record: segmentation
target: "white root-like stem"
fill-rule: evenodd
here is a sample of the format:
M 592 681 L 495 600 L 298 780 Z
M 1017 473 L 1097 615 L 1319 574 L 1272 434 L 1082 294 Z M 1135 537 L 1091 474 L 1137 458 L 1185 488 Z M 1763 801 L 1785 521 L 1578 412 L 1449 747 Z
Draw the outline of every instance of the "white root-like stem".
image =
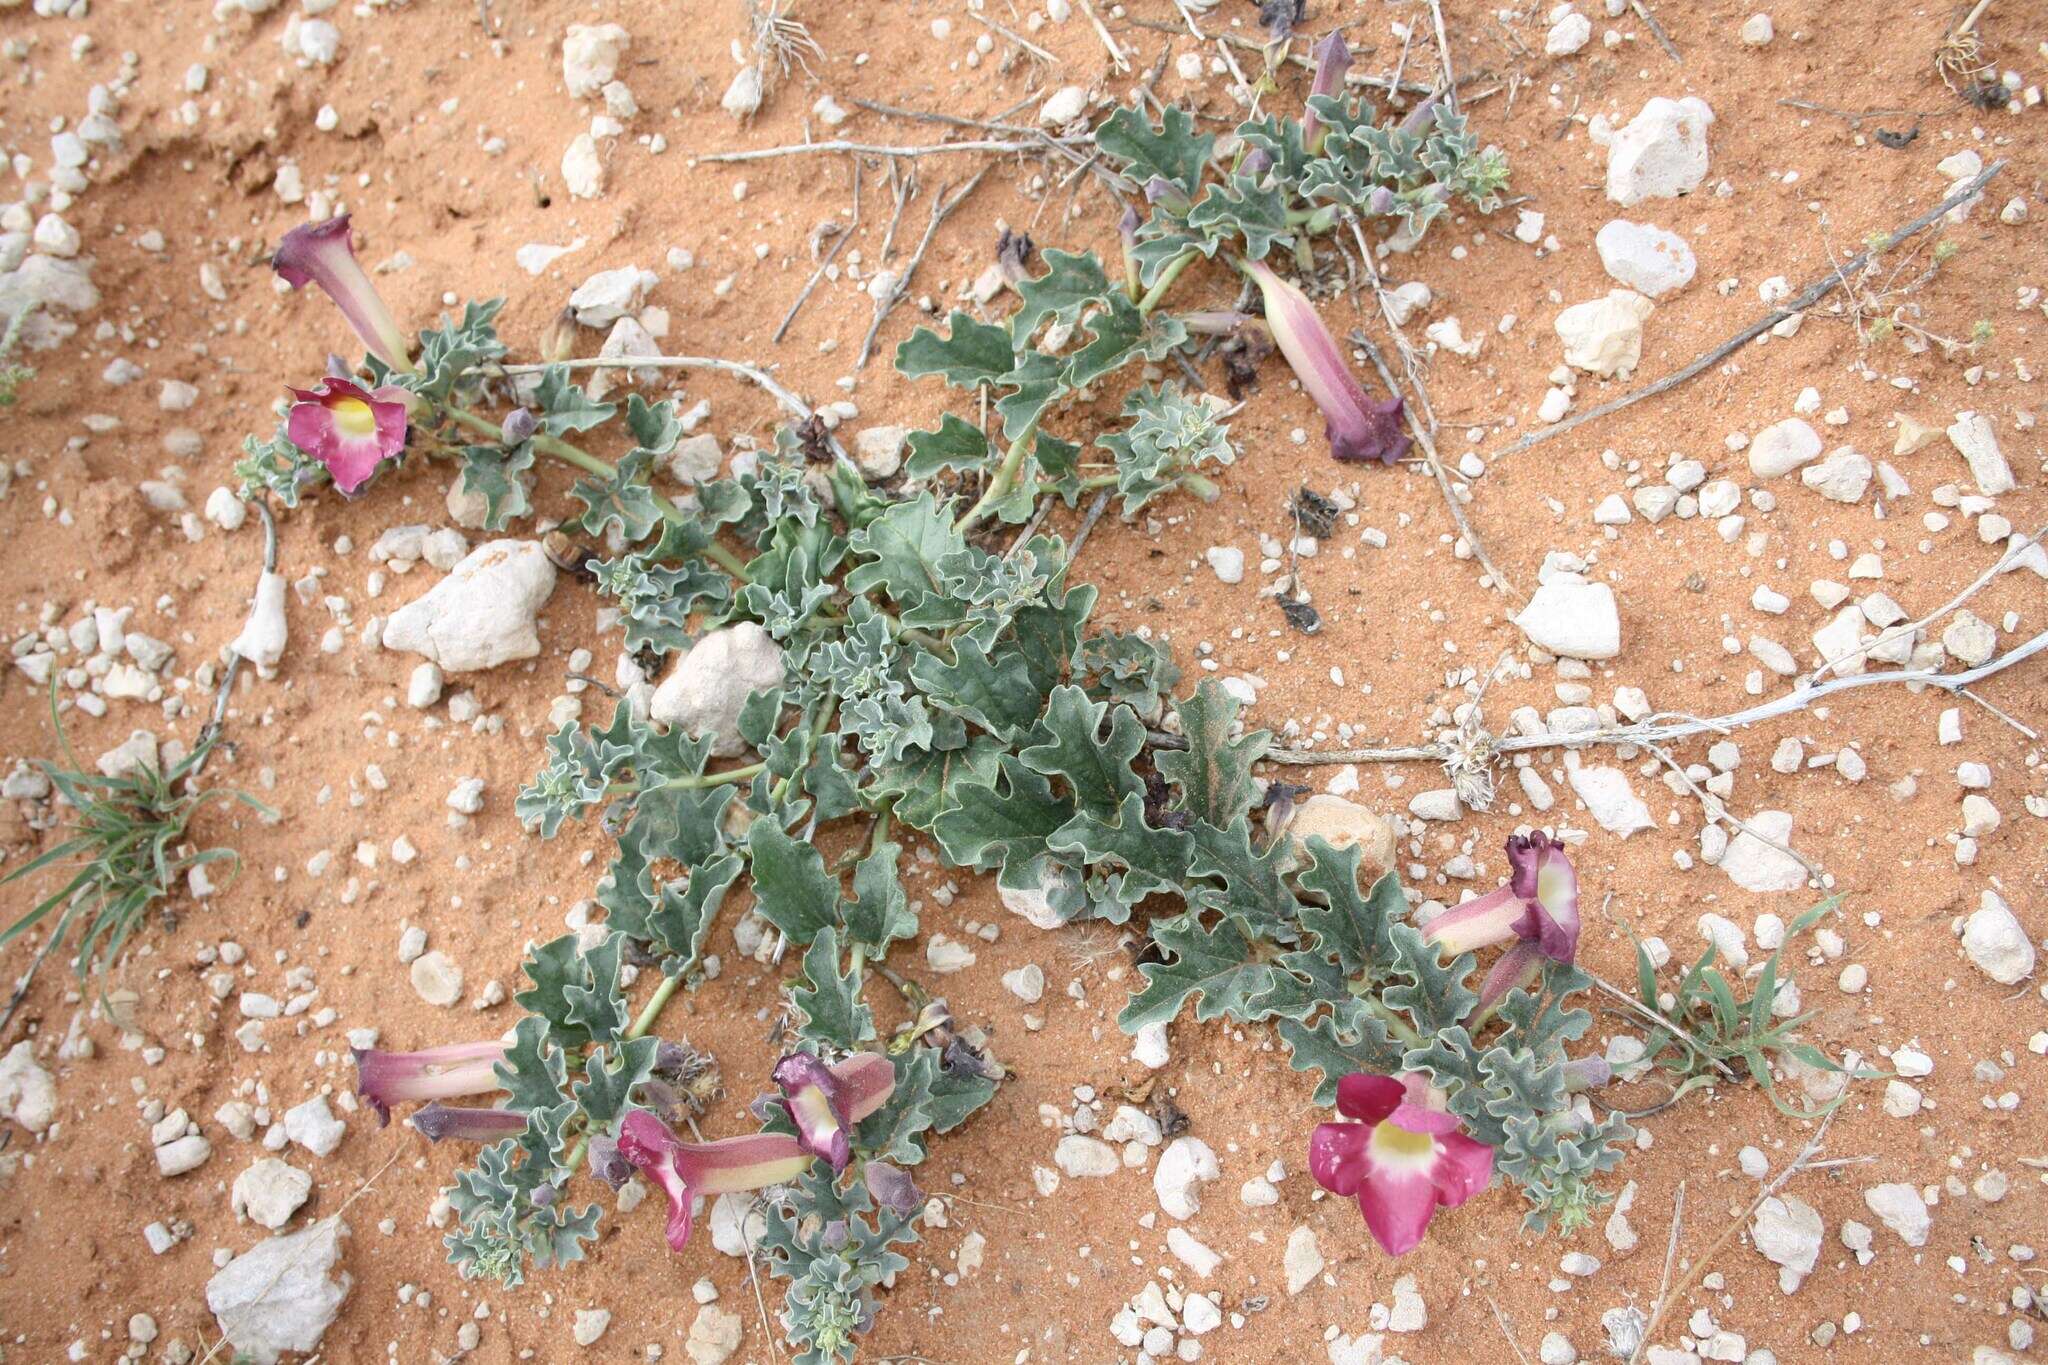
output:
M 739 151 L 701 154 L 696 160 L 708 163 L 748 162 L 814 154 L 852 154 L 910 158 L 953 153 L 1004 153 L 1047 150 L 1050 144 L 1069 147 L 1093 146 L 1093 135 L 1075 137 L 1052 137 L 1021 140 L 984 139 L 955 142 L 893 146 L 832 140 Z

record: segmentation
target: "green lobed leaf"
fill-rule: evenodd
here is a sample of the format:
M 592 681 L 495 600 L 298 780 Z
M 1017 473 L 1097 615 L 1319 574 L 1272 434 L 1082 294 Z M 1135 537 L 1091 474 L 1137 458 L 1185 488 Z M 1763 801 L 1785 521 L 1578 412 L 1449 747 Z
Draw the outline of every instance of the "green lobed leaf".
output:
M 548 435 L 559 437 L 568 433 L 588 430 L 606 421 L 617 412 L 616 405 L 592 400 L 583 387 L 574 383 L 566 366 L 550 364 L 543 374 L 535 389 L 535 399 L 542 411 L 539 420 L 540 429 Z
M 872 1013 L 860 998 L 859 983 L 853 973 L 840 974 L 838 929 L 827 926 L 819 930 L 802 960 L 806 984 L 791 986 L 790 999 L 804 1018 L 798 1036 L 819 1046 L 853 1051 L 875 1036 Z
M 853 878 L 853 896 L 843 911 L 848 942 L 866 945 L 877 959 L 885 954 L 891 941 L 915 939 L 919 925 L 917 914 L 910 910 L 898 870 L 902 846 L 892 840 L 871 851 L 857 866 Z
M 534 464 L 535 454 L 529 440 L 510 447 L 491 445 L 463 445 L 459 483 L 461 493 L 484 500 L 484 529 L 491 531 L 503 530 L 513 518 L 529 515 L 532 510 L 525 474 Z
M 904 465 L 905 476 L 917 480 L 929 480 L 947 471 L 967 472 L 982 470 L 989 464 L 993 451 L 987 438 L 978 427 L 951 413 L 946 413 L 937 431 L 912 431 L 908 438 L 910 453 Z
M 794 945 L 801 947 L 835 934 L 840 924 L 840 886 L 825 868 L 823 857 L 814 844 L 793 840 L 773 818 L 756 819 L 748 831 L 748 849 L 755 899 L 755 910 L 785 933 Z
M 1274 987 L 1277 968 L 1259 958 L 1256 948 L 1230 919 L 1221 919 L 1212 927 L 1205 927 L 1191 912 L 1153 923 L 1152 936 L 1168 956 L 1167 961 L 1141 963 L 1139 969 L 1145 980 L 1145 989 L 1132 996 L 1117 1018 L 1121 1027 L 1130 1034 L 1149 1024 L 1168 1022 L 1176 1016 L 1190 996 L 1196 997 L 1195 1018 L 1206 1021 L 1227 1015 L 1242 1022 L 1253 1022 L 1261 1016 L 1254 1002 Z
M 1100 737 L 1107 704 L 1090 700 L 1080 687 L 1064 685 L 1052 689 L 1041 724 L 1047 736 L 1046 741 L 1022 750 L 1017 757 L 1033 771 L 1065 781 L 1079 808 L 1107 818 L 1113 815 L 1127 795 L 1142 792 L 1143 785 L 1130 765 L 1144 744 L 1143 725 L 1129 708 L 1118 707 L 1111 717 L 1107 740 Z
M 919 328 L 899 346 L 895 359 L 896 370 L 910 378 L 938 375 L 954 386 L 968 388 L 999 381 L 1014 368 L 1015 355 L 1009 331 L 1001 326 L 982 323 L 964 311 L 954 310 L 949 319 L 949 336 L 941 337 L 929 328 Z
M 1015 287 L 1023 303 L 1011 320 L 1012 336 L 1020 341 L 1028 337 L 1047 319 L 1071 324 L 1086 305 L 1103 300 L 1113 288 L 1094 252 L 1071 253 L 1051 247 L 1042 254 L 1049 268 L 1045 275 L 1024 280 Z
M 1268 750 L 1271 735 L 1263 729 L 1234 740 L 1230 736 L 1241 706 L 1219 683 L 1205 678 L 1192 696 L 1173 705 L 1187 748 L 1177 751 L 1161 751 L 1154 760 L 1160 772 L 1181 789 L 1172 807 L 1217 828 L 1227 827 L 1246 815 L 1258 793 L 1250 771 Z
M 1284 1018 L 1277 1023 L 1277 1033 L 1289 1049 L 1291 1066 L 1296 1070 L 1322 1073 L 1312 1100 L 1318 1105 L 1334 1104 L 1338 1081 L 1346 1074 L 1361 1072 L 1385 1075 L 1397 1073 L 1403 1064 L 1402 1049 L 1391 1040 L 1384 1022 L 1359 1009 L 1350 1011 L 1341 1025 L 1337 1013 L 1325 1013 L 1310 1023 Z
M 1142 111 L 1120 106 L 1096 129 L 1096 147 L 1103 153 L 1126 163 L 1126 173 L 1142 188 L 1154 175 L 1169 181 L 1190 199 L 1196 195 L 1216 140 L 1214 135 L 1196 134 L 1193 115 L 1175 106 L 1164 108 L 1161 127 L 1154 129 Z

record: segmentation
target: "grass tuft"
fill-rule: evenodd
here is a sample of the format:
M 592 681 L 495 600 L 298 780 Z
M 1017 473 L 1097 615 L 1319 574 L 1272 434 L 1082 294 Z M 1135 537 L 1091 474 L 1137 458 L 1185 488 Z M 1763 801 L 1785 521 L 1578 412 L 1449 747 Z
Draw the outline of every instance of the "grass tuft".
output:
M 51 690 L 51 714 L 62 761 L 36 760 L 59 797 L 72 808 L 65 840 L 0 879 L 0 887 L 52 870 L 72 869 L 64 883 L 0 932 L 0 949 L 49 920 L 48 937 L 7 1006 L 1 1028 L 20 1003 L 43 960 L 62 943 L 73 942 L 73 970 L 83 979 L 96 958 L 103 966 L 117 958 L 135 928 L 152 907 L 172 896 L 190 869 L 217 862 L 239 863 L 239 855 L 229 848 L 183 851 L 190 820 L 211 801 L 240 802 L 268 816 L 268 808 L 247 794 L 228 788 L 199 789 L 193 781 L 213 745 L 207 739 L 167 771 L 146 765 L 127 775 L 110 778 L 79 763 L 57 711 L 55 685 Z

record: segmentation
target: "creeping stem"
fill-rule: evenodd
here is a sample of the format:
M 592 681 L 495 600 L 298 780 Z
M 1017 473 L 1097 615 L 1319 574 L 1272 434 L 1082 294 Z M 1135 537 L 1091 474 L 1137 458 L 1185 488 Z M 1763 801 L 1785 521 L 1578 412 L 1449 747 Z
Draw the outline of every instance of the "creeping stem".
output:
M 618 472 L 615 466 L 569 443 L 549 435 L 537 435 L 529 439 L 535 449 L 600 478 L 615 478 Z M 441 409 L 449 419 L 478 433 L 503 443 L 506 438 L 502 425 L 478 414 L 451 404 Z M 745 577 L 746 563 L 716 541 L 705 544 L 703 554 L 737 577 Z M 678 526 L 690 524 L 690 517 L 664 495 L 654 494 L 653 499 L 659 513 L 667 521 Z

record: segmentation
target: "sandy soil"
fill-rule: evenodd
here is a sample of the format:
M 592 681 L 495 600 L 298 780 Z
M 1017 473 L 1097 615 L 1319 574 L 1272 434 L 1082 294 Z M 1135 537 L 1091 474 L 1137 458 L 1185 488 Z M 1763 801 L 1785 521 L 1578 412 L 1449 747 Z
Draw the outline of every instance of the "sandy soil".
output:
M 68 214 L 105 302 L 40 370 L 0 434 L 19 472 L 0 510 L 10 634 L 134 603 L 136 627 L 175 643 L 176 673 L 215 659 L 256 575 L 252 528 L 191 543 L 135 490 L 179 462 L 196 510 L 285 384 L 350 348 L 338 317 L 313 299 L 279 295 L 263 259 L 305 208 L 282 203 L 274 178 L 290 164 L 352 212 L 394 311 L 417 324 L 449 302 L 502 293 L 515 349 L 598 268 L 636 263 L 659 273 L 671 349 L 771 363 L 812 400 L 838 398 L 871 310 L 854 281 L 825 284 L 779 346 L 769 335 L 810 272 L 812 229 L 845 218 L 852 165 L 844 156 L 701 165 L 692 153 L 825 136 L 810 109 L 825 94 L 988 118 L 1068 83 L 1127 100 L 1161 56 L 1197 49 L 1166 0 L 1134 0 L 1107 27 L 1133 55 L 1117 73 L 1083 14 L 1029 35 L 1051 65 L 998 37 L 969 67 L 983 29 L 963 6 L 795 4 L 825 53 L 742 127 L 720 109 L 741 7 L 457 0 L 331 12 L 343 49 L 332 69 L 284 60 L 282 13 L 214 20 L 209 3 L 112 3 L 80 21 L 5 10 L 0 143 L 44 160 L 51 118 L 85 111 L 87 89 L 139 53 L 122 132 Z M 1653 378 L 1716 343 L 1760 312 L 1757 286 L 1812 277 L 1946 192 L 1935 164 L 1955 151 L 2010 159 L 1986 202 L 1946 238 L 1961 250 L 1915 297 L 1924 326 L 1963 337 L 1988 318 L 1996 337 L 1972 357 L 1863 347 L 1846 322 L 1817 316 L 1669 394 L 1488 467 L 1469 515 L 1505 573 L 1526 594 L 1550 549 L 1592 555 L 1622 602 L 1624 653 L 1588 679 L 1596 703 L 1640 686 L 1660 710 L 1738 710 L 1754 660 L 1723 646 L 1768 633 L 1804 658 L 1827 615 L 1806 591 L 1882 555 L 1883 588 L 1914 616 L 1933 610 L 1999 552 L 1954 510 L 1930 531 L 1936 486 L 1968 471 L 1944 440 L 1895 461 L 1913 491 L 1874 511 L 1830 502 L 1787 478 L 1726 544 L 1705 518 L 1602 530 L 1592 508 L 1678 453 L 1752 481 L 1723 438 L 1788 416 L 1803 387 L 1848 412 L 1828 443 L 1890 457 L 1894 411 L 1945 426 L 1963 408 L 1993 419 L 2022 487 L 1998 501 L 2015 528 L 2048 520 L 2032 415 L 2048 355 L 2019 290 L 2044 283 L 2041 114 L 1977 113 L 1932 72 L 1946 6 L 1774 3 L 1776 39 L 1754 50 L 1735 38 L 1750 9 L 1716 0 L 1656 6 L 1684 62 L 1674 63 L 1634 16 L 1609 21 L 1595 0 L 1594 40 L 1580 55 L 1544 58 L 1542 13 L 1455 0 L 1444 7 L 1456 70 L 1486 72 L 1471 107 L 1556 252 L 1514 240 L 1515 210 L 1435 231 L 1397 274 L 1486 341 L 1476 361 L 1439 354 L 1427 366 L 1447 459 L 1487 457 L 1532 423 L 1559 349 L 1550 321 L 1610 287 L 1591 244 L 1612 210 L 1588 131 L 1656 95 L 1698 94 L 1717 112 L 1702 191 L 1620 215 L 1662 223 L 1694 244 L 1700 277 L 1651 318 L 1638 376 Z M 512 816 L 569 654 L 595 650 L 600 673 L 617 649 L 594 631 L 595 601 L 566 582 L 546 609 L 543 655 L 466 681 L 497 725 L 477 733 L 403 705 L 412 660 L 358 643 L 363 622 L 422 592 L 433 571 L 393 578 L 372 598 L 366 548 L 387 525 L 442 522 L 446 473 L 423 462 L 356 502 L 322 498 L 283 521 L 289 577 L 322 570 L 347 606 L 337 654 L 316 648 L 328 611 L 293 601 L 293 647 L 277 678 L 246 682 L 212 776 L 270 802 L 277 822 L 211 815 L 201 843 L 231 843 L 242 876 L 202 904 L 181 900 L 109 973 L 137 996 L 132 1034 L 98 1017 L 95 1056 L 59 1060 L 87 998 L 62 969 L 43 973 L 1 1044 L 28 1038 L 58 1080 L 60 1127 L 39 1141 L 12 1127 L 0 1205 L 0 1327 L 8 1360 L 116 1359 L 134 1313 L 203 1353 L 219 1339 L 201 1292 L 217 1248 L 245 1249 L 263 1234 L 228 1211 L 227 1185 L 260 1151 L 220 1133 L 212 1112 L 253 1085 L 280 1111 L 353 1086 L 345 1032 L 416 1046 L 497 1032 L 513 1007 L 430 1009 L 407 988 L 396 945 L 412 923 L 483 984 L 515 985 L 522 944 L 557 932 L 607 856 L 600 832 L 574 828 L 552 844 L 525 837 Z M 1113 1019 L 1132 982 L 1128 959 L 1105 933 L 1043 934 L 1002 913 L 991 883 L 910 865 L 927 932 L 1000 922 L 1001 938 L 943 987 L 960 1016 L 986 1022 L 1016 1072 L 964 1134 L 939 1142 L 926 1187 L 956 1194 L 862 1355 L 943 1361 L 1128 1359 L 1106 1325 L 1149 1279 L 1186 1280 L 1141 1171 L 1039 1196 L 1033 1166 L 1050 1165 L 1044 1106 L 1165 1088 L 1224 1162 L 1189 1229 L 1227 1258 L 1204 1287 L 1247 1314 L 1204 1341 L 1205 1359 L 1323 1360 L 1326 1338 L 1372 1330 L 1397 1276 L 1413 1275 L 1429 1324 L 1386 1345 L 1411 1362 L 1532 1359 L 1547 1331 L 1600 1358 L 1603 1311 L 1648 1310 L 1683 1182 L 1679 1274 L 1754 1197 L 1736 1150 L 1752 1143 L 1782 1166 L 1812 1134 L 1748 1089 L 1696 1095 L 1644 1123 L 1626 1256 L 1595 1225 L 1569 1241 L 1520 1232 L 1519 1198 L 1499 1189 L 1441 1220 L 1421 1251 L 1392 1263 L 1302 1170 L 1310 1088 L 1262 1030 L 1174 1027 L 1171 1064 L 1155 1078 L 1131 1058 Z M 1659 1339 L 1673 1349 L 1724 1329 L 1781 1360 L 1963 1360 L 2008 1344 L 2016 1288 L 2041 1285 L 2047 1082 L 2037 988 L 1992 984 L 1960 954 L 1951 924 L 1996 887 L 2039 940 L 2048 924 L 2041 826 L 2021 798 L 2045 791 L 2038 745 L 1966 703 L 1960 745 L 1937 742 L 1945 700 L 1884 687 L 1737 735 L 1736 809 L 1792 812 L 1797 845 L 1845 896 L 1840 960 L 1800 962 L 1816 1038 L 1878 1065 L 1914 1043 L 1934 1062 L 1909 1119 L 1883 1111 L 1884 1082 L 1858 1088 L 1828 1134 L 1827 1155 L 1869 1159 L 1794 1179 L 1828 1226 L 1820 1266 L 1793 1297 L 1740 1238 L 1714 1257 Z M 1205 641 L 1222 670 L 1264 679 L 1256 724 L 1361 740 L 1427 738 L 1427 720 L 1462 699 L 1445 672 L 1521 651 L 1519 599 L 1484 587 L 1420 468 L 1339 470 L 1277 361 L 1235 426 L 1244 455 L 1213 505 L 1165 504 L 1138 526 L 1105 523 L 1087 543 L 1103 623 L 1170 636 L 1185 667 Z M 459 1157 L 358 1111 L 300 1221 L 348 1207 L 353 1282 L 323 1358 L 445 1360 L 473 1319 L 481 1361 L 572 1358 L 571 1309 L 615 1314 L 593 1358 L 678 1359 L 696 1307 L 687 1290 L 708 1275 L 747 1322 L 740 1360 L 775 1360 L 740 1260 L 661 1245 L 658 1208 L 610 1220 L 593 1261 L 510 1293 L 463 1282 L 445 1262 L 427 1209 Z M 1791 916 L 1818 893 L 1756 897 L 1696 856 L 1699 802 L 1625 762 L 1657 825 L 1624 841 L 1596 828 L 1577 856 L 1591 918 L 1583 960 L 1611 980 L 1633 970 L 1626 928 L 1691 956 L 1702 913 Z M 948 303 L 986 261 L 999 220 L 1049 245 L 1101 244 L 1116 212 L 1090 178 L 1007 160 L 937 234 L 914 291 Z M 1301 484 L 1354 490 L 1361 525 L 1386 531 L 1384 550 L 1341 532 L 1303 571 L 1325 628 L 1311 639 L 1287 631 L 1257 575 L 1220 585 L 1202 551 L 1285 533 L 1285 494 Z M 634 38 L 623 74 L 643 109 L 607 153 L 609 190 L 573 202 L 562 189 L 560 154 L 594 108 L 561 88 L 559 39 L 567 23 L 617 19 Z M 716 1051 L 733 1089 L 706 1127 L 734 1133 L 770 1060 L 761 1018 L 778 982 L 729 950 L 725 975 L 672 1009 L 664 1026 Z M 231 940 L 247 950 L 240 987 L 292 995 L 286 974 L 304 967 L 333 1022 L 272 1022 L 252 1055 L 196 955 Z M 1458 888 L 1432 869 L 1468 851 L 1494 880 L 1501 839 L 1533 813 L 1509 789 L 1491 814 L 1417 829 L 1403 851 L 1433 896 Z M 855 376 L 856 423 L 930 424 L 944 389 L 896 378 L 887 351 L 920 319 L 901 308 L 882 330 L 881 357 Z M 1989 59 L 2041 80 L 2048 10 L 1995 2 L 1983 24 Z M 140 1107 L 187 1108 L 214 1138 L 211 1161 L 165 1180 Z M 1959 868 L 1956 768 L 1988 764 L 2004 824 Z M 778 414 L 761 393 L 717 376 L 682 389 L 712 402 L 710 430 L 766 436 Z M 2043 582 L 2021 571 L 1973 600 L 2009 645 L 2042 627 Z M 1924 1187 L 1934 1218 L 1920 1249 L 1878 1225 L 1862 1192 L 1886 1180 Z M 1347 7 L 1364 68 L 1384 74 L 1403 59 L 1388 23 L 1427 21 L 1417 4 Z M 52 751 L 39 691 L 10 669 L 0 756 Z M 153 706 L 67 717 L 88 758 L 140 726 L 189 738 L 197 717 L 165 723 Z M 1360 799 L 1395 812 L 1439 780 L 1427 766 L 1365 768 Z M 1982 695 L 2024 722 L 2044 724 L 2038 661 L 1988 683 Z M 897 261 L 973 156 L 926 160 Z M 1772 748 L 1858 749 L 1869 771 L 1774 773 Z M 1188 83 L 1169 56 L 1154 89 L 1226 121 L 1225 76 Z M 1297 1225 L 1315 1229 L 1325 1279 L 1290 1297 L 1281 1252 Z M 1494 685 L 1487 714 L 1555 705 L 1556 669 Z M 891 201 L 879 165 L 867 174 L 855 246 L 872 266 Z M 857 111 L 838 135 L 926 143 L 943 131 Z M 998 982 L 1035 961 L 1049 982 L 1039 1031 Z M 487 781 L 486 808 L 467 829 L 447 827 L 445 797 L 460 777 Z M 10 864 L 46 846 L 15 802 L 0 814 Z M 512 264 L 528 241 L 584 244 L 534 279 Z M 1245 1208 L 1236 1189 L 1283 1161 L 1281 1201 Z M 1837 1236 L 1846 1219 L 1875 1226 L 1874 1260 L 1862 1267 Z M 173 461 L 164 432 L 188 425 L 205 438 L 200 458 Z M 161 1257 L 144 1225 L 185 1220 L 194 1235 Z M 1252 6 L 1225 0 L 1203 22 L 1249 33 Z M 158 381 L 198 386 L 189 413 L 158 409 Z M 1219 271 L 1181 296 L 1222 302 L 1235 292 Z M 1783 102 L 1888 110 L 1862 124 Z M 1749 605 L 1768 583 L 1792 599 L 1774 621 Z M 1405 69 L 1427 79 L 1434 45 L 1419 32 Z M 147 377 L 120 388 L 101 373 L 118 356 Z M 986 1258 L 960 1275 L 953 1254 L 971 1232 Z M 1997 1203 L 1970 1191 L 1992 1169 L 2011 1191 Z M 1997 210 L 2014 195 L 2037 221 L 2006 225 Z M 1560 1272 L 1560 1257 L 1597 1257 L 1589 1278 Z M 1586 379 L 1580 408 L 1623 390 Z M 204 94 L 182 83 L 194 62 L 210 72 Z M 383 851 L 373 868 L 352 861 L 360 843 Z M 671 246 L 694 254 L 688 271 L 667 264 Z

